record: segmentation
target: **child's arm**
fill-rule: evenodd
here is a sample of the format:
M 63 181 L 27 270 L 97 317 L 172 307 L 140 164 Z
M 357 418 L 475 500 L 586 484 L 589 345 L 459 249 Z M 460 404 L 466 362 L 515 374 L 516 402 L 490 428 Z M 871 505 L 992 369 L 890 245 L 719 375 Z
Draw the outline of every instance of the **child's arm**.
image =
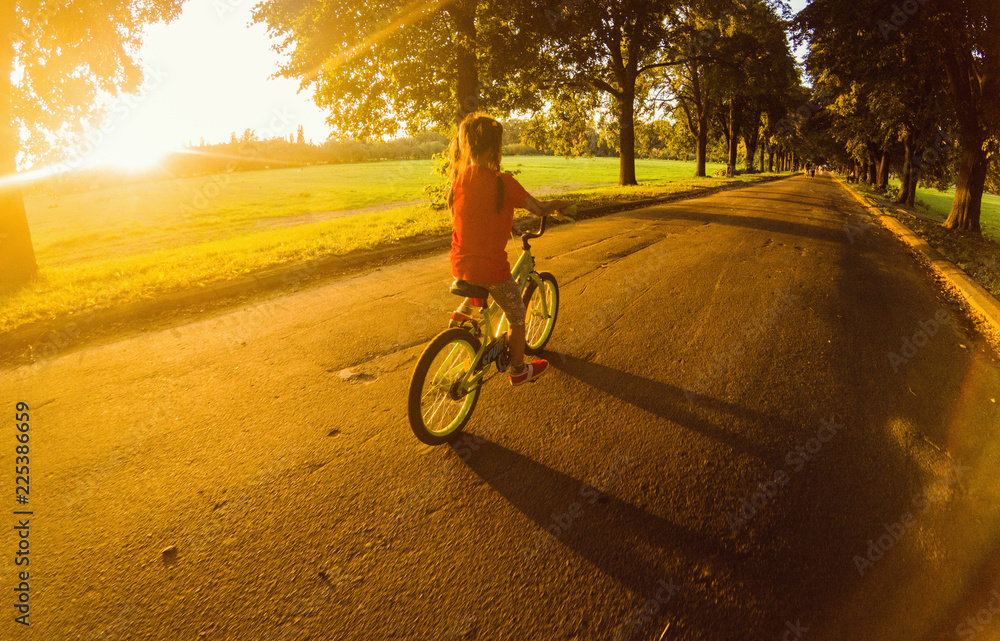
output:
M 559 212 L 572 204 L 568 201 L 564 200 L 539 201 L 529 195 L 523 207 L 536 216 L 541 216 L 548 215 L 554 212 Z

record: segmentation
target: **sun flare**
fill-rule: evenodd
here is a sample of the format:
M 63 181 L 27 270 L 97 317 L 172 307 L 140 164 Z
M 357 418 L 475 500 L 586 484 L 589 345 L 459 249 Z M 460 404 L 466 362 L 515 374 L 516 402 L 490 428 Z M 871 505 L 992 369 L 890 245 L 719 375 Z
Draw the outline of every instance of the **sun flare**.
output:
M 107 146 L 96 151 L 86 164 L 93 167 L 108 168 L 123 171 L 143 172 L 158 167 L 170 150 L 165 147 L 138 140 L 127 140 L 108 144 Z

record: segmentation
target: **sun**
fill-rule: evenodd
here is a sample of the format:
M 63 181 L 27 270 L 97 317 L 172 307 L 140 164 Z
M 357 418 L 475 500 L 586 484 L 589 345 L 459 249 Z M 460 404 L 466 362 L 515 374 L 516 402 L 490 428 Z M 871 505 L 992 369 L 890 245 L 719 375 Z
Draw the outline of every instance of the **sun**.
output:
M 96 168 L 106 168 L 120 171 L 137 172 L 144 172 L 159 167 L 170 149 L 166 146 L 139 139 L 118 138 L 110 141 L 98 148 L 87 161 L 87 165 Z

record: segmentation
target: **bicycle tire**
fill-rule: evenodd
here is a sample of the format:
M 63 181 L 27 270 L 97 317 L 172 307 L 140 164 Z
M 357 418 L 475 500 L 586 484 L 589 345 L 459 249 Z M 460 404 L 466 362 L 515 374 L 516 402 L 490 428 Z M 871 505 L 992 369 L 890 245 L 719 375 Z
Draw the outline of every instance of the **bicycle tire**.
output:
M 538 274 L 541 279 L 546 286 L 541 295 L 549 295 L 549 317 L 544 319 L 533 313 L 538 304 L 533 298 L 539 291 L 534 280 L 530 280 L 523 295 L 523 300 L 527 310 L 525 326 L 526 336 L 525 353 L 535 355 L 542 351 L 551 337 L 558 316 L 559 294 L 558 285 L 553 273 L 543 272 Z M 536 325 L 537 322 L 542 322 L 541 326 Z
M 428 445 L 440 445 L 452 441 L 467 423 L 474 411 L 481 389 L 481 384 L 477 384 L 472 390 L 459 398 L 455 398 L 453 389 L 455 380 L 463 375 L 473 363 L 480 346 L 479 340 L 469 331 L 461 328 L 451 328 L 437 335 L 425 349 L 414 367 L 408 394 L 408 413 L 410 425 L 417 438 Z M 437 358 L 450 347 L 464 351 L 466 363 L 454 363 L 452 353 L 444 354 L 444 359 L 435 371 L 435 375 L 440 372 L 445 379 L 437 383 L 431 382 L 431 390 L 426 389 L 427 378 Z M 436 416 L 437 411 L 444 410 L 457 410 L 456 416 L 439 428 L 429 425 L 426 413 L 432 409 L 431 420 Z M 425 409 L 425 402 L 430 394 L 432 406 Z

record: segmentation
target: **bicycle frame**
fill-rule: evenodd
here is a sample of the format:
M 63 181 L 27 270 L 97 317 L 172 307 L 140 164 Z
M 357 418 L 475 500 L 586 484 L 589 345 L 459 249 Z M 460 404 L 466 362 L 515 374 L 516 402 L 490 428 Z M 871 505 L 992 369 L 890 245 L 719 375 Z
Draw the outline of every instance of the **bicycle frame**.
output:
M 509 324 L 504 313 L 494 299 L 490 305 L 483 309 L 483 318 L 477 334 L 481 344 L 473 360 L 473 366 L 457 383 L 460 390 L 464 393 L 480 384 L 487 371 L 490 364 L 501 359 L 508 351 L 506 340 Z M 522 236 L 522 252 L 511 271 L 517 285 L 519 293 L 522 297 L 529 282 L 534 282 L 537 288 L 544 292 L 544 282 L 534 270 L 534 261 L 526 238 Z M 546 318 L 549 314 L 547 297 L 542 296 L 542 312 Z M 454 350 L 448 358 L 453 356 Z M 494 319 L 496 323 L 494 330 Z

